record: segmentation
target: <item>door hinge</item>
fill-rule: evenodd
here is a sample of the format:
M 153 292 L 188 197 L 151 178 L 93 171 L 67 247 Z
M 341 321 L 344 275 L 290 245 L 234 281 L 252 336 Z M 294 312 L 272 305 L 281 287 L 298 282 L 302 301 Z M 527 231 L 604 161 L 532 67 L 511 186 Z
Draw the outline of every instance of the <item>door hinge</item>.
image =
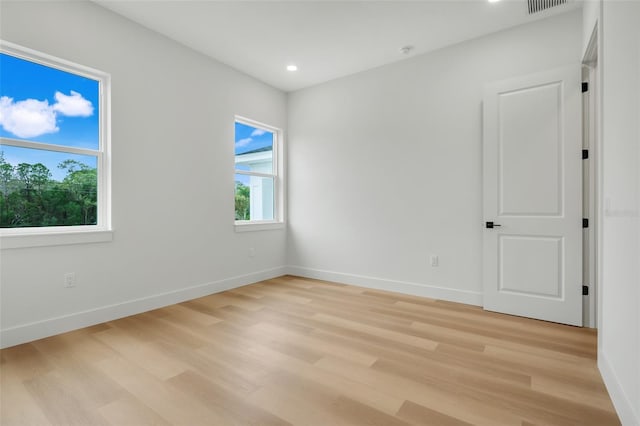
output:
M 583 218 L 582 221 L 582 227 L 584 228 L 588 228 L 589 226 L 589 219 L 587 218 Z
M 589 295 L 589 287 L 585 285 L 583 285 L 582 288 L 582 295 Z
M 589 150 L 587 149 L 583 149 L 582 152 L 582 159 L 588 159 L 589 157 Z
M 582 82 L 581 88 L 582 92 L 583 93 L 587 92 L 589 88 L 589 83 L 587 82 Z

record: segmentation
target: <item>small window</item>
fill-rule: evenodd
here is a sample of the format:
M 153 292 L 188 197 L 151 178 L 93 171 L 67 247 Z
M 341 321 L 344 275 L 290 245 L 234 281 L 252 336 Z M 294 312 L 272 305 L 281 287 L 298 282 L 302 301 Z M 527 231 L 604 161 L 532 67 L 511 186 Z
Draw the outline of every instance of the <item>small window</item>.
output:
M 23 234 L 40 230 L 51 232 L 73 230 L 107 230 L 109 226 L 108 188 L 109 184 L 108 154 L 108 86 L 109 78 L 107 74 L 7 43 L 2 41 L 0 53 L 0 227 L 3 235 Z
M 281 130 L 246 119 L 237 118 L 235 124 L 235 216 L 236 224 L 266 223 L 274 223 L 281 222 L 281 202 L 280 198 L 281 188 L 281 177 L 279 171 L 279 148 L 281 137 Z

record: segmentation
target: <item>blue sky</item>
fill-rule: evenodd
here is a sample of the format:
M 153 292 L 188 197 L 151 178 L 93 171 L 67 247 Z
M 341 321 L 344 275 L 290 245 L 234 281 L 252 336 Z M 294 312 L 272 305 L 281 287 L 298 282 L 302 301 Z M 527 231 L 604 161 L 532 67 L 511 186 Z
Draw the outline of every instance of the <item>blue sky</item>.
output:
M 237 155 L 267 146 L 271 146 L 273 143 L 273 133 L 238 122 L 235 122 L 235 154 Z
M 235 154 L 237 155 L 268 146 L 272 146 L 273 142 L 273 133 L 238 122 L 235 122 Z M 248 186 L 250 178 L 246 175 L 236 174 L 235 181 L 238 181 Z M 236 165 L 236 169 L 241 170 L 248 170 L 248 167 Z
M 0 57 L 0 137 L 25 140 L 92 149 L 99 149 L 99 82 L 91 79 L 24 60 L 2 53 Z M 57 168 L 60 161 L 69 158 L 81 161 L 90 166 L 95 167 L 95 157 L 75 156 L 47 151 L 12 147 L 4 145 L 0 147 L 4 154 L 5 160 L 14 165 L 22 162 L 34 164 L 41 163 L 48 167 L 52 173 L 54 179 L 61 180 L 65 173 Z

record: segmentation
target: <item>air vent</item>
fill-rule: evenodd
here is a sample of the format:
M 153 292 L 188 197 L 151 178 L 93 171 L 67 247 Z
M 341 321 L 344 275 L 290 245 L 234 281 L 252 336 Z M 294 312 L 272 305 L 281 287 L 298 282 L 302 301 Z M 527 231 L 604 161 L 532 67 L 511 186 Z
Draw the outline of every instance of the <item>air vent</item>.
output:
M 528 0 L 528 10 L 529 14 L 537 13 L 550 8 L 566 4 L 567 0 Z

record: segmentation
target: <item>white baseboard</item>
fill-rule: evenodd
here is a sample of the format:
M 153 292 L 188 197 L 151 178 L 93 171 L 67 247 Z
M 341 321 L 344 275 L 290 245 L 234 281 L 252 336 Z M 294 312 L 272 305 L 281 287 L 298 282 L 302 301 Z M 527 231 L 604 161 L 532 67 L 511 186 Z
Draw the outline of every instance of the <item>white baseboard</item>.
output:
M 398 281 L 345 273 L 322 270 L 298 266 L 288 266 L 286 269 L 289 274 L 298 276 L 335 282 L 388 291 L 461 303 L 479 306 L 483 305 L 482 293 L 473 291 L 454 289 L 418 283 Z
M 602 350 L 598 350 L 598 367 L 610 397 L 613 403 L 619 418 L 623 426 L 640 426 L 640 413 L 634 410 L 634 405 L 630 400 L 628 396 L 620 385 L 618 378 L 608 361 Z
M 231 289 L 284 275 L 286 271 L 284 266 L 274 268 L 194 286 L 93 309 L 21 325 L 0 330 L 0 348 L 4 348 L 97 324 L 140 313 Z

